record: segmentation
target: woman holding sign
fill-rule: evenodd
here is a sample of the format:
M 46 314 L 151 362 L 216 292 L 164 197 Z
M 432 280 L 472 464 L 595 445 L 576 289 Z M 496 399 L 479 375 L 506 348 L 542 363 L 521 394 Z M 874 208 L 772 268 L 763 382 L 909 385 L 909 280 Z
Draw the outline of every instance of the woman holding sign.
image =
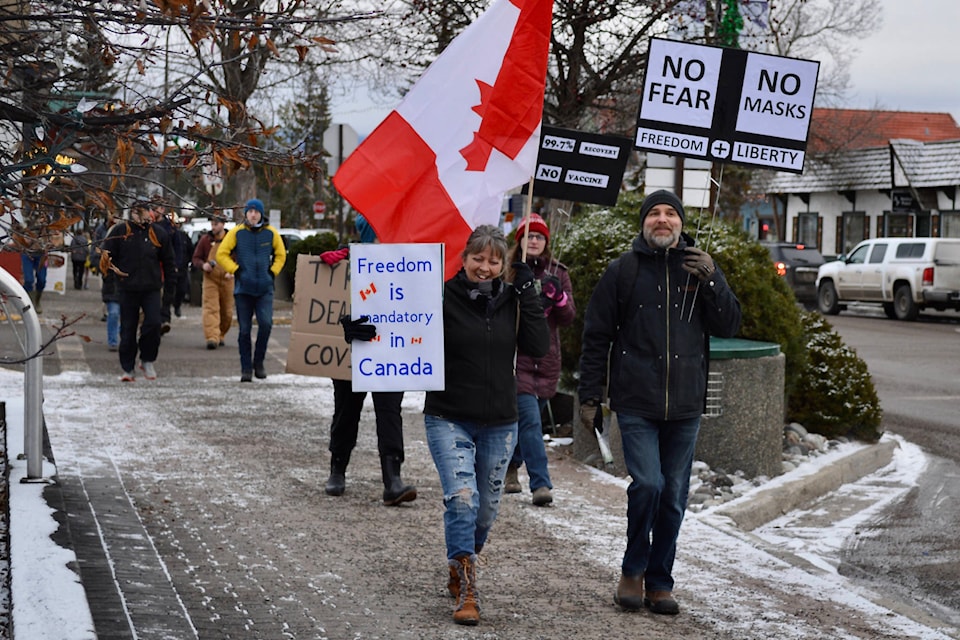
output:
M 534 283 L 534 272 L 523 262 L 515 266 L 516 275 L 512 286 L 502 280 L 507 250 L 506 240 L 498 227 L 482 224 L 471 233 L 462 254 L 463 268 L 445 284 L 443 308 L 446 379 L 444 390 L 427 392 L 424 410 L 428 445 L 441 481 L 445 504 L 444 524 L 449 573 L 448 589 L 457 600 L 453 616 L 457 624 L 476 625 L 479 621 L 479 598 L 475 582 L 477 555 L 484 545 L 499 509 L 505 476 L 517 439 L 516 379 L 513 366 L 516 350 L 538 358 L 549 351 L 549 331 Z
M 443 306 L 444 353 L 446 376 L 444 390 L 427 392 L 424 409 L 427 442 L 441 481 L 445 508 L 444 525 L 449 576 L 448 589 L 457 601 L 453 615 L 456 624 L 475 625 L 479 623 L 479 597 L 476 585 L 476 561 L 498 513 L 506 472 L 516 444 L 518 425 L 514 363 L 516 352 L 542 358 L 550 348 L 550 333 L 534 283 L 535 275 L 524 262 L 513 265 L 515 276 L 512 285 L 502 279 L 507 252 L 506 238 L 497 226 L 481 225 L 471 233 L 462 254 L 463 268 L 444 285 Z M 371 340 L 377 332 L 363 317 L 344 323 L 345 336 L 348 340 Z

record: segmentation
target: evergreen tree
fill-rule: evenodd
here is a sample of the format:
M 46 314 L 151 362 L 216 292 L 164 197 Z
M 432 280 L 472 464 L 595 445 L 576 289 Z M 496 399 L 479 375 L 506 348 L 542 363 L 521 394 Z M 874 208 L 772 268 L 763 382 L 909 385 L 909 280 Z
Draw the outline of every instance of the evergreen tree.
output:
M 739 8 L 739 0 L 723 0 L 723 9 L 717 32 L 717 44 L 727 47 L 735 48 L 739 48 L 739 39 L 740 33 L 744 26 L 744 21 Z
M 329 185 L 328 171 L 321 159 L 327 155 L 323 147 L 323 133 L 331 124 L 329 91 L 327 85 L 314 69 L 306 75 L 302 89 L 293 101 L 283 104 L 279 109 L 281 128 L 277 135 L 278 142 L 294 150 L 299 157 L 315 159 L 294 168 L 293 172 L 287 172 L 282 180 L 270 179 L 280 176 L 266 176 L 269 187 L 269 201 L 275 208 L 281 208 L 284 226 L 312 228 L 318 226 L 313 217 L 313 203 L 319 200 L 327 203 L 327 211 L 334 211 L 332 206 L 335 194 Z

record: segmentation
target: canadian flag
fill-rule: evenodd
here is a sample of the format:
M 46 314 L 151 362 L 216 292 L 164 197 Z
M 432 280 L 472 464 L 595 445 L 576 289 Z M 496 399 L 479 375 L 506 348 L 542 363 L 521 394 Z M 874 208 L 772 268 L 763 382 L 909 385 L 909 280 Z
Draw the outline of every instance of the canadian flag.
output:
M 536 166 L 552 20 L 553 0 L 495 0 L 485 13 L 453 40 L 416 83 L 404 99 L 344 162 L 332 180 L 341 195 L 368 220 L 382 242 L 445 242 L 447 279 L 456 273 L 462 264 L 460 254 L 471 231 L 481 224 L 498 224 L 505 192 L 528 181 Z

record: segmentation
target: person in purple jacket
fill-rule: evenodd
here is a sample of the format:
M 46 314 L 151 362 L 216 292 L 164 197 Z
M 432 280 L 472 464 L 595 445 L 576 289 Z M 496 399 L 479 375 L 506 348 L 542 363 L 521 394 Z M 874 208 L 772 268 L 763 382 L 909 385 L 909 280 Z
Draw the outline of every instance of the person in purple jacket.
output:
M 576 314 L 571 281 L 565 266 L 552 258 L 549 246 L 550 232 L 543 218 L 535 213 L 518 226 L 515 236 L 516 244 L 513 248 L 508 263 L 512 264 L 521 260 L 526 235 L 526 264 L 530 267 L 538 281 L 541 301 L 550 331 L 550 350 L 544 357 L 535 357 L 518 352 L 516 366 L 518 394 L 518 442 L 508 469 L 504 489 L 506 493 L 521 493 L 522 489 L 517 473 L 520 466 L 526 464 L 533 504 L 544 507 L 553 501 L 552 488 L 543 436 L 541 414 L 544 407 L 555 394 L 561 371 L 561 354 L 559 328 L 572 324 Z M 507 278 L 512 281 L 512 269 Z

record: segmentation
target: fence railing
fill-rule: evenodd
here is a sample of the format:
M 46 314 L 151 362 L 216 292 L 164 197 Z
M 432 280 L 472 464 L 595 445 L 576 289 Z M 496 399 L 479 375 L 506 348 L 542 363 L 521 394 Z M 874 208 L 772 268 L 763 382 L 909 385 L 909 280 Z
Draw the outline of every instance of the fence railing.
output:
M 0 296 L 5 310 L 12 306 L 22 317 L 22 335 L 17 323 L 12 321 L 9 311 L 6 315 L 16 335 L 26 360 L 24 367 L 24 454 L 27 461 L 27 481 L 42 479 L 43 461 L 42 413 L 43 356 L 41 352 L 42 336 L 39 318 L 24 288 L 16 278 L 4 269 L 0 268 Z

